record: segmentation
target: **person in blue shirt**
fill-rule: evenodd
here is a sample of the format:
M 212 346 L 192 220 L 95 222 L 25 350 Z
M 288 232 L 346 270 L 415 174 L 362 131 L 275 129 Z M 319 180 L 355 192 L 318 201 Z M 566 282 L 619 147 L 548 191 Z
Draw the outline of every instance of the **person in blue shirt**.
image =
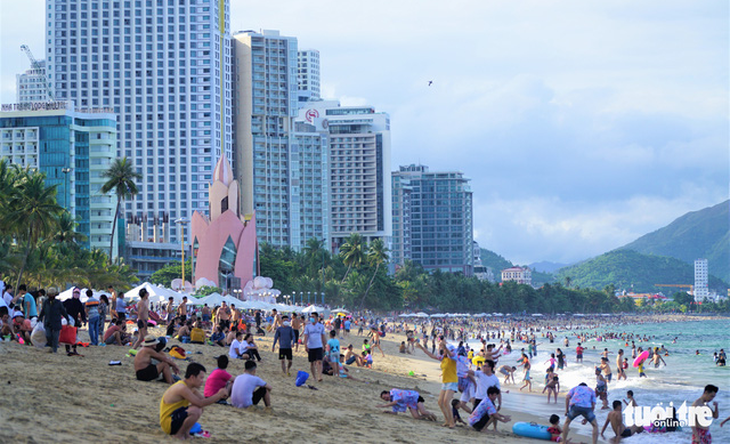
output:
M 330 338 L 327 342 L 328 354 L 329 361 L 334 370 L 333 374 L 338 375 L 339 373 L 340 349 L 340 344 L 337 338 L 337 333 L 335 329 L 329 332 Z

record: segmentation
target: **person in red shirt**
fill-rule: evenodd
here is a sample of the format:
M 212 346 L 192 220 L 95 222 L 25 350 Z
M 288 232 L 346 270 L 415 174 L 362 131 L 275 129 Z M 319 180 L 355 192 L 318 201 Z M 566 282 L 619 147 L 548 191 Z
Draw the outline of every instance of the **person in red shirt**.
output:
M 213 371 L 206 380 L 204 390 L 204 396 L 207 397 L 215 396 L 222 388 L 226 388 L 227 392 L 227 397 L 230 397 L 232 384 L 232 375 L 227 372 L 226 369 L 229 363 L 228 356 L 224 355 L 217 357 L 218 368 Z M 226 403 L 225 399 L 218 401 L 220 403 Z
M 580 342 L 579 342 L 576 348 L 576 362 L 583 362 L 583 356 L 584 348 L 582 347 Z

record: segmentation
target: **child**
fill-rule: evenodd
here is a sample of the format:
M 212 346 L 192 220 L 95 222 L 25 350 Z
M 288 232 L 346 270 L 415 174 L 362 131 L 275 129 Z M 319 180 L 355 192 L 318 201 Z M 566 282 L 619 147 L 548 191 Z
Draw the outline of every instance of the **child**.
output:
M 550 426 L 547 430 L 551 435 L 550 440 L 556 442 L 560 442 L 562 438 L 562 430 L 560 426 L 560 418 L 557 414 L 552 414 L 549 419 Z
M 453 399 L 451 402 L 452 408 L 452 413 L 457 424 L 462 424 L 466 425 L 466 421 L 465 423 L 460 417 L 458 410 L 460 403 L 461 402 L 457 399 Z
M 404 354 L 406 354 L 406 345 L 405 341 L 402 341 L 399 348 L 399 353 Z
M 528 361 L 524 363 L 525 374 L 523 379 L 525 382 L 524 384 L 520 389 L 521 392 L 525 387 L 527 387 L 529 392 L 531 392 L 531 382 L 530 371 L 531 365 Z
M 603 376 L 600 368 L 595 368 L 596 382 L 595 393 L 597 397 L 603 402 L 602 410 L 609 410 L 608 402 L 607 393 L 607 384 L 606 380 Z
M 647 377 L 644 371 L 644 362 L 643 362 L 638 365 L 639 377 Z
M 548 393 L 547 398 L 547 402 L 550 403 L 551 394 L 554 394 L 555 402 L 557 405 L 557 398 L 560 386 L 559 385 L 559 380 L 558 376 L 553 373 L 552 380 L 548 382 L 543 391 L 544 394 L 547 389 Z
M 638 407 L 637 403 L 633 397 L 634 394 L 632 390 L 628 390 L 627 392 L 627 396 L 628 400 L 624 400 L 624 402 L 627 406 Z

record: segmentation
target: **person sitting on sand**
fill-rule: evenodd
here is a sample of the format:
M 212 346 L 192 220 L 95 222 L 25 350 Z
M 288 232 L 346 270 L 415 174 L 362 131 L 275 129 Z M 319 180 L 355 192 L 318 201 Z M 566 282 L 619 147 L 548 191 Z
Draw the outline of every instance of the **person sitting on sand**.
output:
M 221 347 L 225 347 L 226 346 L 224 342 L 225 340 L 225 336 L 222 330 L 222 328 L 220 325 L 215 327 L 215 331 L 211 334 L 210 339 L 212 345 L 216 345 Z
M 214 396 L 222 389 L 227 389 L 227 397 L 230 397 L 232 384 L 232 375 L 226 371 L 229 363 L 228 355 L 221 355 L 216 358 L 218 367 L 210 375 L 207 379 L 204 389 L 204 394 L 205 398 Z
M 467 425 L 467 424 L 461 417 L 458 411 L 461 406 L 461 401 L 453 398 L 452 403 L 452 414 L 454 417 L 455 422 L 458 426 L 460 424 Z
M 346 349 L 345 356 L 345 365 L 351 365 L 354 363 L 359 367 L 363 366 L 364 364 L 362 357 L 358 356 L 353 350 L 353 345 L 350 343 Z
M 561 441 L 562 430 L 559 423 L 561 418 L 556 414 L 552 414 L 549 419 L 550 425 L 547 430 L 551 435 L 551 441 L 557 442 Z M 569 439 L 567 442 L 568 443 L 572 442 Z
M 588 387 L 586 383 L 582 382 L 577 386 L 572 388 L 565 397 L 566 409 L 566 420 L 563 427 L 562 441 L 567 442 L 569 431 L 569 425 L 576 417 L 581 416 L 588 422 L 590 422 L 593 428 L 592 437 L 593 444 L 597 444 L 598 434 L 598 426 L 594 412 L 596 401 L 596 396 L 594 391 Z
M 233 359 L 243 359 L 250 360 L 250 355 L 246 353 L 247 347 L 247 343 L 243 339 L 243 332 L 237 332 L 234 340 L 231 344 L 229 348 L 229 357 Z
M 270 407 L 270 392 L 273 388 L 256 375 L 257 364 L 253 361 L 247 361 L 245 364 L 245 372 L 241 375 L 235 378 L 231 391 L 231 404 L 236 407 L 241 408 L 247 408 L 254 405 L 258 405 L 262 399 L 266 407 Z
M 123 345 L 125 342 L 125 337 L 124 333 L 122 329 L 123 321 L 118 319 L 114 319 L 111 325 L 104 334 L 104 343 L 107 345 Z
M 262 359 L 258 351 L 258 348 L 255 343 L 253 334 L 249 333 L 244 336 L 243 342 L 245 346 L 244 353 L 250 356 L 251 360 L 255 359 L 261 363 Z
M 148 335 L 142 343 L 142 347 L 137 353 L 134 360 L 134 367 L 136 374 L 136 378 L 141 381 L 151 381 L 156 380 L 161 373 L 168 384 L 173 384 L 172 372 L 178 375 L 179 369 L 175 363 L 166 355 L 156 350 L 158 343 L 158 339 L 152 335 Z M 160 362 L 156 365 L 151 362 L 153 358 Z
M 383 413 L 396 414 L 400 412 L 405 412 L 407 408 L 414 419 L 421 419 L 433 421 L 437 421 L 436 416 L 432 413 L 425 410 L 424 404 L 425 400 L 420 396 L 419 392 L 412 390 L 403 390 L 394 388 L 389 391 L 381 391 L 380 398 L 389 403 L 376 406 L 379 408 L 392 408 L 392 411 L 386 411 Z
M 206 368 L 198 363 L 190 363 L 187 368 L 185 374 L 185 379 L 174 384 L 166 390 L 161 399 L 159 421 L 163 432 L 181 439 L 189 439 L 191 429 L 202 415 L 203 408 L 227 397 L 227 392 L 225 388 L 221 388 L 214 396 L 206 398 L 197 391 L 204 384 Z M 148 347 L 143 346 L 138 354 Z
M 511 420 L 511 416 L 503 415 L 497 412 L 494 402 L 500 394 L 500 389 L 495 386 L 491 386 L 487 391 L 487 397 L 480 402 L 475 408 L 469 418 L 469 425 L 477 431 L 482 431 L 486 432 L 489 425 L 497 421 L 508 422 Z
M 613 442 L 619 442 L 622 438 L 629 437 L 637 433 L 641 433 L 645 430 L 641 427 L 633 424 L 631 427 L 626 427 L 623 422 L 622 405 L 622 401 L 616 400 L 612 402 L 613 409 L 608 414 L 606 421 L 600 433 L 601 437 L 605 439 L 604 433 L 608 425 L 610 424 L 616 436 L 610 440 Z
M 0 309 L 0 336 L 4 337 L 9 336 L 12 338 L 15 338 L 15 334 L 14 329 L 12 322 L 10 318 L 9 311 L 7 306 L 2 306 Z

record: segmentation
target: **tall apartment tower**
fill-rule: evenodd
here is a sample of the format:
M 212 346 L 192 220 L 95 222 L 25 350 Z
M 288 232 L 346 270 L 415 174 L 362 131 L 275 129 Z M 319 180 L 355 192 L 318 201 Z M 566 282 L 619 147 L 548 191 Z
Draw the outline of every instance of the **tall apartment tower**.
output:
M 359 232 L 367 243 L 379 237 L 390 248 L 392 228 L 390 157 L 390 120 L 388 114 L 376 111 L 371 107 L 341 107 L 337 101 L 318 101 L 309 103 L 299 110 L 298 121 L 314 125 L 316 131 L 326 131 L 329 137 L 330 233 L 332 240 L 330 246 L 331 251 L 337 251 L 351 233 Z
M 57 100 L 73 100 L 79 108 L 110 107 L 117 114 L 118 142 L 115 154 L 119 157 L 128 157 L 142 178 L 137 184 L 140 192 L 133 201 L 125 203 L 126 217 L 190 217 L 194 210 L 207 211 L 208 188 L 214 166 L 221 155 L 232 161 L 230 75 L 229 0 L 47 0 L 46 41 L 46 65 Z M 172 242 L 181 242 L 181 233 L 176 225 L 169 230 Z M 146 237 L 153 237 L 151 226 Z
M 16 74 L 16 83 L 17 103 L 22 103 L 45 102 L 50 100 L 45 84 L 45 77 L 46 75 L 45 60 L 38 61 L 39 66 L 38 69 L 32 67 L 21 74 Z
M 236 33 L 233 37 L 233 58 L 235 126 L 235 175 L 241 186 L 241 208 L 243 213 L 256 212 L 258 240 L 279 247 L 300 245 L 301 239 L 298 222 L 300 215 L 298 188 L 300 179 L 298 175 L 298 156 L 292 136 L 292 122 L 297 113 L 297 38 L 280 36 L 278 31 L 265 30 L 261 32 L 247 31 Z
M 472 193 L 469 184 L 470 180 L 459 172 L 429 172 L 428 167 L 421 165 L 400 166 L 399 171 L 392 172 L 393 182 L 393 260 L 396 265 L 402 265 L 405 259 L 421 264 L 425 270 L 440 270 L 448 272 L 461 272 L 468 276 L 473 275 L 474 259 Z
M 317 101 L 321 99 L 320 78 L 320 54 L 318 50 L 309 49 L 311 50 L 302 50 L 298 51 L 298 80 L 299 102 Z
M 694 296 L 696 301 L 701 301 L 709 296 L 708 283 L 708 259 L 698 259 L 694 261 Z

